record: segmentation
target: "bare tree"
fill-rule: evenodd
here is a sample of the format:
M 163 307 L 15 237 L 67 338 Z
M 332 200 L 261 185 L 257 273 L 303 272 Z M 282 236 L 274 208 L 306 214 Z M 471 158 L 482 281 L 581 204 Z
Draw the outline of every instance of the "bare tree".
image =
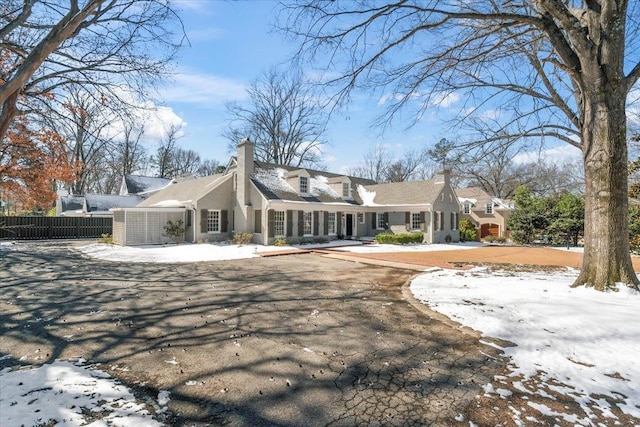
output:
M 323 66 L 340 76 L 330 82 L 337 86 L 336 102 L 347 101 L 355 88 L 381 89 L 392 93 L 390 106 L 384 119 L 388 119 L 401 109 L 415 111 L 418 117 L 439 100 L 455 92 L 467 100 L 461 113 L 467 117 L 489 107 L 500 108 L 502 125 L 489 140 L 480 136 L 478 143 L 518 136 L 525 138 L 553 138 L 579 148 L 583 153 L 586 187 L 585 243 L 582 270 L 575 283 L 603 290 L 614 287 L 620 282 L 637 289 L 639 282 L 632 266 L 627 235 L 627 189 L 626 98 L 640 76 L 638 24 L 640 3 L 622 0 L 553 0 L 507 1 L 475 0 L 445 1 L 397 0 L 386 3 L 368 2 L 322 2 L 299 0 L 290 6 L 285 30 L 301 38 L 300 55 L 330 58 Z
M 86 87 L 93 87 L 117 97 L 120 87 L 125 86 L 142 96 L 147 87 L 166 74 L 167 68 L 183 40 L 172 35 L 175 29 L 181 30 L 180 20 L 171 8 L 169 0 L 88 0 L 81 2 L 77 0 L 6 0 L 0 11 L 0 78 L 3 83 L 0 87 L 0 139 L 4 137 L 15 115 L 47 108 L 41 101 L 51 101 L 59 91 L 71 84 Z
M 113 146 L 116 136 L 113 131 L 114 125 L 118 119 L 111 107 L 107 108 L 91 94 L 79 86 L 70 86 L 68 95 L 62 104 L 62 108 L 51 112 L 43 122 L 43 126 L 53 129 L 67 140 L 69 145 L 71 162 L 76 164 L 76 178 L 71 187 L 72 194 L 83 194 L 87 192 L 96 192 L 95 184 L 101 180 L 103 175 L 108 172 L 109 166 L 106 160 Z
M 142 142 L 144 134 L 144 126 L 134 120 L 125 120 L 123 124 L 124 126 L 121 140 L 116 143 L 113 152 L 114 165 L 113 169 L 117 171 L 117 175 L 121 177 L 125 174 L 142 173 L 147 167 L 147 159 L 146 150 Z
M 426 165 L 425 163 L 426 159 L 425 154 L 416 150 L 410 150 L 406 151 L 399 157 L 390 152 L 384 145 L 376 145 L 368 150 L 360 164 L 355 167 L 349 169 L 347 173 L 351 175 L 369 179 L 379 182 L 401 182 L 424 178 Z
M 390 155 L 384 145 L 376 145 L 368 150 L 364 157 L 362 162 L 357 166 L 348 170 L 347 173 L 350 175 L 368 179 L 378 182 L 384 182 L 386 178 L 386 173 L 391 163 Z
M 236 144 L 244 137 L 248 137 L 255 142 L 255 155 L 260 160 L 281 165 L 321 167 L 321 149 L 326 143 L 323 138 L 325 132 L 327 118 L 318 100 L 310 90 L 310 85 L 306 83 L 300 74 L 283 73 L 275 69 L 271 69 L 253 82 L 248 90 L 249 99 L 247 104 L 235 103 L 227 103 L 227 109 L 231 117 L 229 127 L 223 134 L 230 142 L 230 151 L 235 151 Z
M 200 166 L 196 172 L 195 175 L 200 177 L 209 176 L 217 174 L 224 172 L 225 168 L 226 167 L 216 160 L 203 160 Z
M 165 131 L 165 135 L 158 148 L 155 156 L 151 156 L 150 161 L 151 166 L 155 169 L 155 173 L 158 177 L 165 178 L 174 178 L 178 173 L 176 164 L 174 160 L 178 148 L 177 145 L 178 140 L 183 137 L 181 127 L 171 124 Z

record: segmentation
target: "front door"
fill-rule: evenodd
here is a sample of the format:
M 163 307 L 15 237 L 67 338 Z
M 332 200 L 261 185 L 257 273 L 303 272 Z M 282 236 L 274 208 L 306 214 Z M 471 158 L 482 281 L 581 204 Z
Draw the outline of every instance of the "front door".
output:
M 346 231 L 345 236 L 348 238 L 353 236 L 353 214 L 346 214 Z

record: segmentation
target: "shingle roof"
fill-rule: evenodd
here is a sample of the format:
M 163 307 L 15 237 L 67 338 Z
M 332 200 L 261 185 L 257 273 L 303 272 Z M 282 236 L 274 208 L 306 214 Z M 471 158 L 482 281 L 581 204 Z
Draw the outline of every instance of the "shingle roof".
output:
M 152 195 L 148 198 L 137 205 L 139 207 L 183 207 L 196 201 L 205 195 L 214 188 L 221 182 L 229 177 L 222 174 L 218 174 L 172 184 L 160 191 Z
M 58 214 L 69 211 L 82 211 L 84 204 L 84 196 L 74 195 L 69 195 L 65 196 L 60 196 L 61 213 L 59 211 Z
M 424 181 L 417 181 L 379 184 L 372 180 L 311 169 L 305 169 L 311 177 L 310 185 L 312 196 L 301 196 L 287 181 L 284 175 L 288 172 L 303 169 L 289 166 L 277 165 L 255 161 L 255 171 L 252 181 L 261 193 L 268 199 L 301 202 L 346 203 L 354 205 L 374 206 L 379 205 L 418 205 L 431 204 L 436 198 L 444 186 L 444 182 L 441 178 Z M 352 187 L 352 199 L 344 199 L 326 183 L 342 177 L 348 178 Z
M 300 202 L 312 202 L 354 204 L 362 204 L 355 190 L 356 185 L 372 184 L 374 181 L 356 177 L 342 175 L 334 173 L 290 166 L 277 165 L 256 161 L 254 175 L 251 179 L 259 191 L 263 194 L 265 198 L 272 200 L 280 200 Z M 310 177 L 310 196 L 301 196 L 296 189 L 290 186 L 284 176 L 288 172 L 294 171 L 303 169 L 309 173 Z M 354 190 L 352 193 L 354 199 L 345 199 L 328 185 L 329 180 L 341 177 L 347 177 L 351 183 Z
M 460 202 L 470 201 L 474 206 L 483 207 L 488 203 L 493 203 L 495 207 L 507 209 L 512 209 L 513 204 L 510 200 L 493 197 L 481 188 L 479 187 L 466 187 L 468 188 L 456 189 L 456 194 Z
M 98 194 L 85 194 L 84 198 L 87 206 L 87 212 L 104 212 L 109 211 L 109 209 L 115 208 L 134 207 L 143 199 L 137 196 L 106 195 Z
M 367 185 L 363 187 L 364 191 L 371 193 L 375 193 L 371 201 L 373 205 L 403 205 L 432 204 L 444 186 L 444 182 L 440 180 L 432 179 L 433 180 L 421 181 L 397 182 L 372 185 Z
M 136 175 L 125 174 L 123 178 L 127 194 L 140 194 L 159 190 L 169 185 L 172 181 L 171 179 Z

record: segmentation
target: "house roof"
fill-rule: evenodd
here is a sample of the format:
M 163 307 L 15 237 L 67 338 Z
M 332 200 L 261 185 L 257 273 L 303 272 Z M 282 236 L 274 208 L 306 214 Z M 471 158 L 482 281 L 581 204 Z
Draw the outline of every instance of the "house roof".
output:
M 136 175 L 125 174 L 123 178 L 124 182 L 125 190 L 127 194 L 142 194 L 159 190 L 169 185 L 172 181 L 171 179 Z
M 85 194 L 84 199 L 85 199 L 87 212 L 107 212 L 113 208 L 134 207 L 142 200 L 140 197 L 132 195 L 113 195 L 91 194 Z
M 84 204 L 84 196 L 78 195 L 68 195 L 59 197 L 60 201 L 61 211 L 57 213 L 60 214 L 63 212 L 74 211 L 82 211 Z
M 468 187 L 466 188 L 456 189 L 456 193 L 461 204 L 469 201 L 472 205 L 482 207 L 488 203 L 493 203 L 495 207 L 505 209 L 513 209 L 513 202 L 509 200 L 494 197 L 489 194 L 480 187 Z
M 152 195 L 137 205 L 139 207 L 184 207 L 193 203 L 205 195 L 228 177 L 222 174 L 218 174 L 204 177 L 172 184 Z
M 432 204 L 446 183 L 438 179 L 430 179 L 432 180 L 420 181 L 397 182 L 362 186 L 364 188 L 358 190 L 365 205 L 407 205 Z
M 251 180 L 259 191 L 269 200 L 280 200 L 296 202 L 313 202 L 330 203 L 353 204 L 358 205 L 362 203 L 355 189 L 358 184 L 362 185 L 373 184 L 371 180 L 322 171 L 304 168 L 310 174 L 310 194 L 306 196 L 300 195 L 287 181 L 285 175 L 289 172 L 301 170 L 303 168 L 272 164 L 254 161 L 255 171 Z M 338 177 L 348 178 L 353 188 L 352 199 L 345 199 L 329 185 L 329 181 L 335 181 Z

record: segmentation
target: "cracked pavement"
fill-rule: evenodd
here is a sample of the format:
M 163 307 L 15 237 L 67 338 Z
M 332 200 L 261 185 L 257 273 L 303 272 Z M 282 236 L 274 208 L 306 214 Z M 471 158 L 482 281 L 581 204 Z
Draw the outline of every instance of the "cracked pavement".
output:
M 0 355 L 11 354 L 11 359 L 0 360 L 0 367 L 46 363 L 54 360 L 80 357 L 119 379 L 155 411 L 160 390 L 170 390 L 169 410 L 156 416 L 170 426 L 230 425 L 245 426 L 270 425 L 292 426 L 297 425 L 424 425 L 443 426 L 470 425 L 461 417 L 505 363 L 494 348 L 481 344 L 477 338 L 438 320 L 401 290 L 417 272 L 336 259 L 310 254 L 218 262 L 179 264 L 124 264 L 83 258 L 69 242 L 20 242 L 16 251 L 0 253 Z

